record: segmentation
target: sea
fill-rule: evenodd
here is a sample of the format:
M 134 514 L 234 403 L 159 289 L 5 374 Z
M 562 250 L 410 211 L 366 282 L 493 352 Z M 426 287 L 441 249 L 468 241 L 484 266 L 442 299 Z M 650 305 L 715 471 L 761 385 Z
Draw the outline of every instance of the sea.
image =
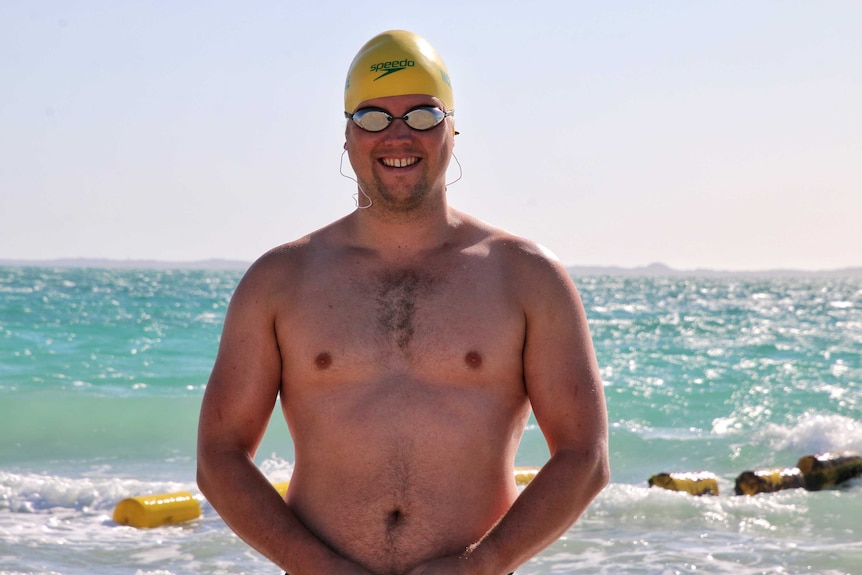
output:
M 517 571 L 519 575 L 540 574 L 822 574 L 827 575 L 862 574 L 862 480 L 857 478 L 825 491 L 790 490 L 747 496 L 734 495 L 734 479 L 744 471 L 794 466 L 801 456 L 830 452 L 862 453 L 862 277 L 803 277 L 715 276 L 693 274 L 665 276 L 577 275 L 575 279 L 586 307 L 607 398 L 610 428 L 611 482 L 569 531 Z M 117 524 L 111 519 L 117 503 L 127 497 L 197 490 L 195 482 L 195 440 L 199 406 L 218 343 L 226 309 L 242 270 L 73 268 L 0 266 L 0 574 L 161 575 L 280 574 L 280 570 L 237 538 L 204 499 L 200 518 L 185 523 L 146 529 Z M 290 437 L 281 416 L 274 416 L 256 461 L 273 482 L 289 480 L 294 458 Z M 720 495 L 699 497 L 648 486 L 648 479 L 657 473 L 708 471 L 716 475 Z M 549 453 L 534 421 L 527 428 L 517 455 L 518 466 L 541 466 Z

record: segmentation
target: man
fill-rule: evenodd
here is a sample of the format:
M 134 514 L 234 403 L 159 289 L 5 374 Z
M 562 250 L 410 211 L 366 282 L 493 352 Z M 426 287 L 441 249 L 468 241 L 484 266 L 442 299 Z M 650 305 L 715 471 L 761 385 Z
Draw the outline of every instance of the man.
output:
M 231 301 L 216 362 L 203 400 L 198 443 L 198 482 L 204 495 L 239 536 L 292 575 L 399 575 L 508 574 L 565 532 L 608 481 L 606 414 L 601 383 L 582 303 L 564 267 L 543 249 L 447 206 L 445 175 L 454 144 L 453 98 L 445 65 L 427 41 L 407 31 L 381 33 L 365 45 L 350 66 L 345 94 L 347 153 L 358 179 L 360 206 L 353 213 L 308 236 L 270 251 L 249 268 Z M 253 457 L 278 397 L 295 447 L 295 468 L 284 501 L 253 463 Z M 520 495 L 513 478 L 515 453 L 532 408 L 552 456 Z

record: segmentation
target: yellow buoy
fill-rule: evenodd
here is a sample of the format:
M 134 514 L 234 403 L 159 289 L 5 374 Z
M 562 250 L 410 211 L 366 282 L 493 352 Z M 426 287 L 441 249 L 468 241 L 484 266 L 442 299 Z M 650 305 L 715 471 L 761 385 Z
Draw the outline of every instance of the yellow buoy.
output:
M 273 485 L 283 499 L 286 497 L 286 493 L 289 485 L 289 480 L 284 482 L 279 482 L 273 483 Z
M 833 486 L 858 476 L 862 476 L 862 455 L 827 453 L 804 456 L 798 460 L 797 466 L 804 476 L 806 489 L 814 491 Z
M 114 510 L 113 519 L 116 523 L 136 527 L 149 528 L 192 520 L 200 516 L 201 510 L 199 500 L 190 492 L 178 492 L 174 493 L 127 498 L 121 501 Z
M 535 477 L 538 472 L 538 468 L 530 467 L 516 467 L 514 473 L 516 484 L 521 485 L 526 485 Z
M 668 490 L 686 492 L 692 495 L 719 495 L 719 489 L 716 477 L 713 473 L 705 471 L 699 472 L 689 472 L 661 473 L 654 475 L 647 480 L 650 487 L 659 487 Z
M 742 472 L 737 478 L 735 485 L 735 494 L 740 495 L 751 495 L 776 492 L 781 490 L 806 487 L 804 477 L 799 467 L 791 468 L 777 468 Z

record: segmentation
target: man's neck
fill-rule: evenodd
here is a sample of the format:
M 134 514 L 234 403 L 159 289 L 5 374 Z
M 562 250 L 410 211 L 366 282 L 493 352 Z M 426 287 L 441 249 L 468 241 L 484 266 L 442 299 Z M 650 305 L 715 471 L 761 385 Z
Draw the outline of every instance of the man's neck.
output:
M 451 242 L 462 217 L 454 210 L 450 209 L 444 198 L 437 207 L 406 213 L 396 213 L 382 210 L 374 211 L 375 206 L 365 209 L 359 209 L 350 216 L 348 233 L 352 240 L 363 247 L 377 252 L 383 259 L 393 260 L 412 259 L 425 253 L 436 250 Z

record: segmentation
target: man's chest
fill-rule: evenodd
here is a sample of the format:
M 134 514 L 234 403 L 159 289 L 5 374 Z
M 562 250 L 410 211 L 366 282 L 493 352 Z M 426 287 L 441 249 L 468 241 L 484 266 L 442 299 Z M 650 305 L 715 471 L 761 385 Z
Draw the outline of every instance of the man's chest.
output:
M 324 277 L 293 290 L 292 301 L 285 301 L 277 327 L 283 358 L 296 366 L 327 370 L 348 364 L 355 370 L 368 363 L 379 366 L 403 361 L 417 368 L 420 363 L 477 370 L 500 362 L 504 356 L 519 354 L 523 346 L 524 315 L 519 303 L 497 271 L 491 268 L 464 266 L 444 273 L 412 268 L 380 270 L 373 273 Z

